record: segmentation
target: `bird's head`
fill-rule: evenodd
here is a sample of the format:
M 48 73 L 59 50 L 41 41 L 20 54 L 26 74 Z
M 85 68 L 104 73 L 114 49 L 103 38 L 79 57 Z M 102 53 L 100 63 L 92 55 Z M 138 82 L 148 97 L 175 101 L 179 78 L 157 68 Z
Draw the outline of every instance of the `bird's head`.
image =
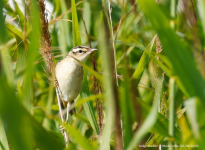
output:
M 80 61 L 83 62 L 85 62 L 90 54 L 94 51 L 98 49 L 95 49 L 84 46 L 77 46 L 73 48 L 72 48 L 68 55 L 75 58 Z

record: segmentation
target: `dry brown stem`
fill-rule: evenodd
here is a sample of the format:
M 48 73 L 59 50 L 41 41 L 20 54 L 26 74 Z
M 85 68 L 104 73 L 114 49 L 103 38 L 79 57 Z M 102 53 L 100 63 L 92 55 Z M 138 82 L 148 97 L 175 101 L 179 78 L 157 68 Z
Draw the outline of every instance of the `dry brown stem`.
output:
M 42 29 L 41 31 L 40 46 L 40 53 L 44 59 L 45 62 L 48 69 L 52 75 L 53 79 L 55 80 L 54 85 L 56 89 L 56 91 L 58 102 L 60 118 L 61 118 L 62 122 L 64 122 L 64 120 L 62 112 L 60 99 L 59 92 L 60 92 L 58 82 L 55 76 L 55 68 L 53 60 L 54 60 L 54 57 L 52 53 L 51 46 L 51 37 L 49 32 L 48 25 L 47 15 L 45 7 L 45 1 L 43 0 L 38 0 L 38 3 L 40 11 L 40 21 Z M 69 138 L 68 140 L 68 135 L 65 129 L 63 128 L 62 130 L 66 144 L 66 146 L 68 146 Z
M 40 48 L 40 52 L 44 59 L 48 68 L 51 73 L 54 71 L 54 65 L 53 61 L 54 59 L 51 49 L 51 38 L 49 33 L 48 24 L 47 15 L 48 15 L 45 11 L 45 7 L 44 0 L 39 0 L 39 1 L 38 5 L 39 3 L 40 13 L 40 21 L 42 29 L 41 35 L 40 46 L 41 46 Z
M 196 24 L 197 20 L 196 13 L 195 12 L 194 5 L 192 1 L 193 0 L 188 1 L 184 0 L 182 0 L 182 2 L 184 6 L 184 10 L 186 17 L 191 25 L 192 26 L 194 26 Z M 190 4 L 192 8 L 192 11 L 190 11 Z
M 112 46 L 113 50 L 114 57 L 113 55 L 114 59 L 114 62 L 115 76 L 117 87 L 118 85 L 117 70 L 116 59 L 116 55 L 115 44 L 115 40 L 113 30 L 112 20 L 111 15 L 112 11 L 110 3 L 111 3 L 111 0 L 108 0 L 108 8 L 110 22 L 111 30 Z

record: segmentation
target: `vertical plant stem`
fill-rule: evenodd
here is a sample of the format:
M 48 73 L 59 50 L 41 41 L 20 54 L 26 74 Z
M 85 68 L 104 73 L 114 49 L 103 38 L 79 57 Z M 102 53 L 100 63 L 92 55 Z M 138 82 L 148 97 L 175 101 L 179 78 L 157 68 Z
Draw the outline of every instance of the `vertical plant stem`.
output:
M 176 27 L 176 24 L 175 24 L 177 13 L 177 7 L 176 9 L 177 4 L 177 0 L 171 0 L 170 3 L 170 14 L 172 18 L 172 20 L 170 22 L 171 29 L 172 27 L 175 31 Z
M 112 77 L 113 83 L 113 89 L 114 95 L 115 111 L 115 137 L 116 145 L 116 149 L 119 150 L 123 149 L 122 139 L 121 122 L 120 112 L 119 99 L 117 91 L 118 82 L 117 73 L 116 59 L 115 44 L 115 39 L 114 39 L 112 23 L 111 12 L 112 12 L 110 4 L 111 2 L 111 0 L 108 0 L 108 8 L 110 23 L 111 33 L 112 43 L 113 55 L 110 55 L 111 68 L 115 70 L 113 71 L 111 71 L 113 75 Z M 114 61 L 115 62 L 111 61 L 114 57 Z M 116 87 L 115 85 L 116 83 Z
M 55 75 L 55 69 L 53 59 L 54 61 L 54 57 L 51 50 L 51 38 L 48 27 L 47 13 L 45 11 L 45 1 L 43 0 L 39 0 L 38 3 L 40 11 L 40 21 L 42 30 L 41 32 L 40 49 L 40 53 L 43 57 L 45 62 L 46 62 L 47 67 L 49 70 L 52 76 L 53 77 L 49 80 L 55 80 L 54 85 L 56 89 L 56 92 L 58 101 L 59 111 L 60 117 L 62 122 L 64 122 L 64 118 L 63 118 L 61 102 L 59 94 L 60 90 L 59 89 L 59 85 Z M 63 127 L 62 131 L 64 136 L 65 144 L 66 142 L 66 147 L 68 146 L 69 138 L 68 140 L 68 135 L 65 129 Z
M 159 54 L 162 52 L 162 46 L 159 38 L 157 34 L 156 38 L 156 42 L 155 40 L 156 44 L 156 53 Z M 164 76 L 162 73 L 161 67 L 160 69 L 158 65 L 156 65 L 156 69 L 157 67 L 156 72 L 157 84 L 159 84 L 159 79 L 163 76 Z M 161 113 L 162 109 L 162 107 L 161 107 L 164 102 L 163 102 L 161 98 L 159 99 L 158 100 L 158 112 Z M 156 0 L 156 3 L 159 4 L 159 0 Z M 155 57 L 159 60 L 159 57 L 156 55 Z M 160 150 L 161 148 L 161 143 L 159 146 Z
M 114 65 L 115 69 L 114 67 L 115 71 L 115 76 L 117 87 L 118 85 L 117 70 L 116 61 L 116 54 L 115 45 L 115 41 L 113 32 L 113 28 L 111 14 L 112 10 L 110 4 L 111 0 L 108 0 L 108 6 L 109 16 L 111 29 L 112 43 L 113 50 L 114 56 Z
M 160 79 L 163 75 L 161 68 L 159 68 L 159 67 L 156 63 L 156 73 L 155 71 L 156 75 L 156 83 L 158 84 Z M 156 40 L 156 53 L 159 54 L 162 52 L 162 46 L 159 38 L 157 35 Z M 158 101 L 158 111 L 160 114 L 161 110 L 161 104 L 162 102 L 160 98 Z M 156 55 L 155 57 L 159 60 L 159 57 Z
M 122 139 L 121 122 L 121 116 L 120 118 L 121 113 L 120 112 L 119 99 L 117 87 L 116 73 L 115 68 L 115 61 L 113 61 L 113 57 L 115 60 L 114 54 L 115 56 L 114 51 L 111 50 L 112 48 L 109 41 L 110 37 L 110 30 L 107 15 L 106 17 L 106 12 L 104 4 L 103 7 L 104 11 L 103 18 L 105 30 L 105 41 L 106 45 L 105 52 L 105 57 L 104 57 L 107 61 L 106 60 L 107 66 L 107 70 L 110 75 L 111 73 L 111 77 L 110 81 L 109 86 L 111 90 L 112 94 L 111 93 L 112 97 L 114 106 L 114 111 L 115 129 L 115 148 L 118 150 L 122 150 L 123 148 Z M 111 99 L 110 100 L 111 102 Z M 105 127 L 106 129 L 106 126 Z
M 175 80 L 174 78 L 170 78 L 169 85 L 170 92 L 169 97 L 169 135 L 173 137 L 174 136 L 174 132 L 175 118 Z M 171 145 L 175 144 L 173 142 L 169 141 L 169 145 Z M 173 150 L 175 148 L 171 146 L 169 148 L 169 150 Z
M 118 84 L 117 73 L 115 53 L 115 48 L 113 43 L 114 41 L 112 25 L 111 14 L 110 2 L 109 0 L 107 1 L 104 0 L 102 6 L 104 11 L 103 17 L 105 28 L 106 49 L 107 61 L 109 60 L 108 66 L 109 68 L 109 73 L 111 74 L 111 78 L 112 76 L 110 83 L 111 81 L 110 87 L 112 90 L 113 94 L 113 99 L 115 114 L 115 146 L 116 144 L 115 149 L 120 150 L 124 149 L 123 148 L 122 138 L 121 121 L 121 116 L 120 109 L 118 92 L 117 88 Z M 104 6 L 108 6 L 109 17 L 107 14 L 106 7 Z M 109 40 L 112 35 L 112 45 L 111 47 L 110 42 Z M 112 31 L 111 33 L 110 31 L 110 27 Z M 108 4 L 105 3 L 108 2 Z M 111 50 L 112 48 L 113 50 L 113 51 Z M 113 60 L 114 58 L 114 62 Z M 111 21 L 108 21 L 109 20 Z M 109 22 L 111 23 L 108 23 Z
M 45 111 L 47 115 L 51 115 L 52 108 L 50 107 L 52 107 L 53 99 L 53 87 L 54 81 L 52 80 L 50 85 L 49 86 L 48 99 L 46 107 L 46 111 Z M 43 122 L 43 126 L 47 129 L 49 130 L 51 125 L 50 122 L 49 118 L 45 117 Z
M 170 91 L 169 98 L 169 132 L 170 136 L 174 136 L 174 132 L 175 118 L 175 80 L 174 78 L 170 78 L 169 84 L 170 88 L 169 86 Z M 170 13 L 171 17 L 175 20 L 172 20 L 170 21 L 170 25 L 172 29 L 176 30 L 176 23 L 175 23 L 177 15 L 177 0 L 171 0 L 170 9 Z M 175 144 L 173 142 L 169 141 L 169 145 L 171 145 Z M 173 150 L 175 148 L 171 146 L 169 148 L 169 150 Z

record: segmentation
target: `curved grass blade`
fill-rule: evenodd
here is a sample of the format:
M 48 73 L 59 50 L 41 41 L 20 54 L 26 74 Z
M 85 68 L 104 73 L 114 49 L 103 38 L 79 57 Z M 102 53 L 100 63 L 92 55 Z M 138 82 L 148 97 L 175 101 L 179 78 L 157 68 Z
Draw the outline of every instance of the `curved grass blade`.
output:
M 75 139 L 76 143 L 84 149 L 87 150 L 95 150 L 93 146 L 89 143 L 87 139 L 81 135 L 80 131 L 77 131 L 79 130 L 69 124 L 65 123 L 63 124 L 69 134 L 70 135 L 74 138 L 72 139 Z
M 63 149 L 65 146 L 61 141 L 57 139 L 50 133 L 45 130 L 26 110 L 19 102 L 19 99 L 16 97 L 14 89 L 10 88 L 6 82 L 5 78 L 0 77 L 1 86 L 0 87 L 0 115 L 3 121 L 5 129 L 13 149 L 28 149 L 26 150 L 34 149 L 34 145 L 39 148 L 42 149 L 48 149 L 46 150 L 53 149 Z
M 74 59 L 80 63 L 83 67 L 84 68 L 94 76 L 100 81 L 101 81 L 102 83 L 103 79 L 102 75 L 101 75 L 89 67 L 84 63 L 78 60 L 73 57 Z
M 0 43 L 4 43 L 6 40 L 6 34 L 5 25 L 5 21 L 3 15 L 3 11 L 4 1 L 1 0 L 0 3 L 0 21 L 1 19 L 0 24 L 0 29 L 1 27 L 0 34 Z
M 133 138 L 128 147 L 128 150 L 131 150 L 135 148 L 137 144 L 139 144 L 141 140 L 149 130 L 150 130 L 157 120 L 158 110 L 158 102 L 160 101 L 162 90 L 163 82 L 163 78 L 164 77 L 160 78 L 158 85 L 157 83 L 157 88 L 155 94 L 154 102 L 152 103 L 154 103 L 149 113 L 141 127 L 135 134 Z
M 84 109 L 87 117 L 90 122 L 91 125 L 96 134 L 100 135 L 99 134 L 99 129 L 95 115 L 95 111 L 93 107 L 93 104 L 91 102 L 87 102 L 83 104 Z M 80 93 L 81 98 L 85 98 L 90 96 L 91 94 L 88 88 L 89 87 L 88 85 L 87 78 L 85 78 L 87 76 L 86 73 L 86 71 L 84 71 L 84 75 L 85 77 L 84 77 L 83 81 L 82 85 L 82 89 Z
M 138 85 L 142 75 L 150 60 L 149 55 L 145 52 L 144 52 L 140 59 L 140 60 L 136 69 L 131 78 L 132 79 L 137 79 L 137 85 Z M 156 35 L 155 35 L 152 40 L 149 44 L 147 48 L 147 50 L 148 48 L 150 52 L 151 51 L 153 47 L 156 37 Z
M 4 128 L 2 120 L 0 118 L 0 149 L 5 150 L 9 149 L 9 147 L 6 134 Z
M 205 106 L 205 93 L 204 91 L 205 87 L 203 78 L 199 71 L 196 67 L 196 65 L 193 58 L 190 53 L 190 49 L 184 41 L 180 40 L 180 39 L 174 31 L 172 28 L 171 30 L 168 20 L 165 15 L 161 9 L 154 1 L 146 0 L 138 0 L 139 4 L 145 15 L 147 16 L 151 23 L 154 29 L 157 31 L 163 47 L 163 51 L 164 51 L 169 61 L 172 65 L 172 74 L 176 79 L 176 81 L 179 86 L 187 97 L 192 97 L 197 96 L 202 102 Z
M 72 24 L 73 38 L 73 45 L 76 46 L 81 45 L 80 31 L 78 23 L 78 20 L 76 8 L 75 0 L 72 0 Z

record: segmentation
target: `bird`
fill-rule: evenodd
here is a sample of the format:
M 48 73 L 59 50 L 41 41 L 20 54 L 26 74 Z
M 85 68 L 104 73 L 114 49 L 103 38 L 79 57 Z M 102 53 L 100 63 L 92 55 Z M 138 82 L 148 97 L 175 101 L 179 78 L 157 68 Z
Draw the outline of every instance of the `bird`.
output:
M 80 93 L 82 84 L 83 76 L 83 68 L 79 62 L 78 61 L 85 63 L 91 53 L 97 50 L 98 49 L 88 47 L 86 46 L 77 46 L 73 48 L 72 48 L 65 58 L 64 58 L 57 63 L 55 68 L 55 72 L 56 78 L 58 82 L 59 86 L 59 94 L 62 110 L 67 109 L 66 117 L 66 121 L 68 121 L 69 111 L 71 114 L 72 115 L 75 111 L 75 109 L 71 110 L 70 111 L 70 106 L 74 101 L 78 95 Z

